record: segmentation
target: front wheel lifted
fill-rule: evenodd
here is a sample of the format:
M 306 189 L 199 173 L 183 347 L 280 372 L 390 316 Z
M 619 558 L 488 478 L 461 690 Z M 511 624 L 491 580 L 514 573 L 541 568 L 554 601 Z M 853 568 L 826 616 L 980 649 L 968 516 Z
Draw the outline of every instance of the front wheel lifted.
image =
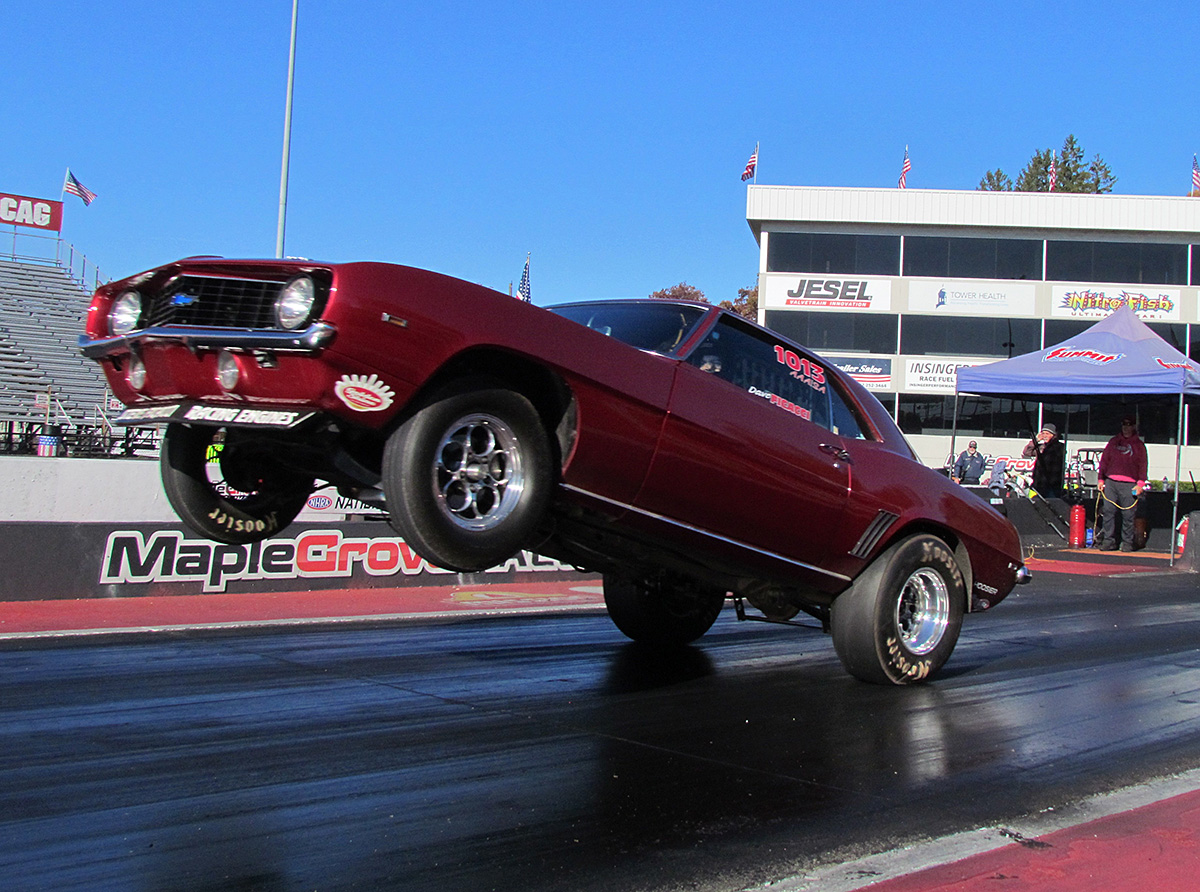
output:
M 676 646 L 690 643 L 705 634 L 714 623 L 725 602 L 725 593 L 714 589 L 700 589 L 682 582 L 659 577 L 635 581 L 619 576 L 605 575 L 603 581 L 605 602 L 610 617 L 619 630 L 632 640 L 658 646 Z
M 480 571 L 501 563 L 531 542 L 548 508 L 554 479 L 552 453 L 546 431 L 534 406 L 521 394 L 481 382 L 465 381 L 430 402 L 405 421 L 388 439 L 383 456 L 383 483 L 391 524 L 418 554 L 439 567 L 466 572 Z
M 314 479 L 280 467 L 274 457 L 271 443 L 236 429 L 169 424 L 163 438 L 160 455 L 161 476 L 168 501 L 184 523 L 193 530 L 210 539 L 229 544 L 245 544 L 268 538 L 288 526 L 303 508 L 314 487 Z
M 848 589 L 834 600 L 831 610 L 832 635 L 837 654 L 850 675 L 869 683 L 905 685 L 927 681 L 943 666 L 953 651 L 960 631 L 966 600 L 964 577 L 950 548 L 939 537 L 921 534 L 904 539 L 887 549 Z

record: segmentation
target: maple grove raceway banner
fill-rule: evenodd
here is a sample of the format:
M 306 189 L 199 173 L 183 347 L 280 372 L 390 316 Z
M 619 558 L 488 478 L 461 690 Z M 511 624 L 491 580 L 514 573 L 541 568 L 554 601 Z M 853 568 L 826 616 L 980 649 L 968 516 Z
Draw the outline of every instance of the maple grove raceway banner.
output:
M 525 551 L 499 566 L 480 573 L 460 574 L 434 567 L 420 557 L 384 523 L 363 522 L 322 525 L 293 524 L 281 535 L 249 545 L 226 545 L 198 537 L 181 526 L 165 524 L 44 523 L 0 523 L 4 570 L 0 577 L 0 601 L 19 601 L 229 593 L 282 592 L 513 582 L 595 579 L 554 560 Z

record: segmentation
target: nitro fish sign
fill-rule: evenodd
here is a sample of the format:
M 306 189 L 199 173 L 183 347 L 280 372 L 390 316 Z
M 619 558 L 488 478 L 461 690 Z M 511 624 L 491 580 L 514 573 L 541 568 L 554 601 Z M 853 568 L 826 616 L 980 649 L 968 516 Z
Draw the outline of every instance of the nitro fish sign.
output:
M 1127 304 L 1139 318 L 1148 321 L 1180 320 L 1180 291 L 1173 289 L 1139 289 L 1088 285 L 1084 286 L 1055 286 L 1052 292 L 1052 314 L 1056 317 L 1087 318 L 1103 318 Z

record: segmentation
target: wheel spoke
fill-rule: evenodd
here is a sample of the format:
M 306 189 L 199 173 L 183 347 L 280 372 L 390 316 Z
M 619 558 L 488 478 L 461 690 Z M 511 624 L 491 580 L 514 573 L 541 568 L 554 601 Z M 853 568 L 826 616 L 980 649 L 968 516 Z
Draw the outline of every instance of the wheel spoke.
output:
M 449 518 L 462 527 L 473 530 L 486 530 L 500 524 L 511 512 L 520 496 L 523 480 L 519 443 L 510 428 L 500 418 L 480 413 L 460 419 L 448 428 L 441 442 L 434 469 L 441 506 Z

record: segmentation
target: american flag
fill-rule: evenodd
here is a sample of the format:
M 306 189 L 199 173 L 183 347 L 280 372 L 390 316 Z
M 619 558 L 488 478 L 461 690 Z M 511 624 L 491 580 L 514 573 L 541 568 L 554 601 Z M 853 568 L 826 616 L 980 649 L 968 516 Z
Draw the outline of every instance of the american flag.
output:
M 1054 192 L 1056 188 L 1057 184 L 1056 155 L 1052 149 L 1052 155 L 1049 168 L 1049 192 Z
M 530 278 L 529 279 L 530 267 L 530 263 L 528 255 L 518 288 L 518 294 L 521 300 L 527 302 L 531 302 Z
M 1192 176 L 1193 189 L 1200 190 L 1200 165 L 1197 161 L 1197 157 L 1194 153 L 1193 159 Z
M 755 172 L 758 159 L 758 144 L 756 146 L 746 165 L 741 178 L 743 182 L 755 176 Z
M 902 189 L 906 189 L 906 177 L 912 166 L 909 155 L 908 146 L 906 146 L 902 165 L 902 171 L 898 181 L 898 188 Z
M 63 189 L 63 193 L 71 193 L 81 198 L 86 206 L 90 204 L 97 196 L 78 181 L 68 168 L 66 172 Z

